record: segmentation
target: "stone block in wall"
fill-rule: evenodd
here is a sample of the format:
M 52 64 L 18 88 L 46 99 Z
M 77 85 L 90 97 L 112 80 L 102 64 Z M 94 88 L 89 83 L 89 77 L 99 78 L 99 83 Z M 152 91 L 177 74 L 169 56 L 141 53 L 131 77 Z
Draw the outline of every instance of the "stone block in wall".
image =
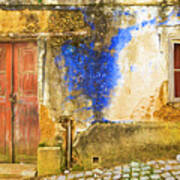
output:
M 43 176 L 47 175 L 58 174 L 60 173 L 61 163 L 60 157 L 61 155 L 61 151 L 60 147 L 39 147 L 38 150 L 38 164 L 37 162 L 38 170 L 38 176 Z

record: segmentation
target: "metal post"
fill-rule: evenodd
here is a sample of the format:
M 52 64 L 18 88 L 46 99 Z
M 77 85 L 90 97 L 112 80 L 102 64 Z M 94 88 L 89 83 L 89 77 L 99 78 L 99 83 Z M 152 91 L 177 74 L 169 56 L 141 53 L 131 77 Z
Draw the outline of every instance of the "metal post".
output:
M 72 150 L 72 126 L 71 119 L 67 119 L 67 168 L 70 169 L 71 168 L 71 164 Z

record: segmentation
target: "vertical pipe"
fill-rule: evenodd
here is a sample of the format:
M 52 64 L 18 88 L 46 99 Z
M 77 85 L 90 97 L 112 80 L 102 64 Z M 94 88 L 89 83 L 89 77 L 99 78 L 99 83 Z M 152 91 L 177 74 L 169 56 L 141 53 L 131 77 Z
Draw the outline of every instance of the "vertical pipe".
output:
M 67 168 L 70 169 L 71 168 L 71 164 L 72 150 L 72 126 L 71 119 L 67 119 Z

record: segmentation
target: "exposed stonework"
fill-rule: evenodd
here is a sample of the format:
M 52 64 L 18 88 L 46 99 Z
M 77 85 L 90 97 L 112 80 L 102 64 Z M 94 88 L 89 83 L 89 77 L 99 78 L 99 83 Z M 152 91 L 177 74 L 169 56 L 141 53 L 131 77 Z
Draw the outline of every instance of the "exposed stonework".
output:
M 26 10 L 28 9 L 20 11 L 17 10 L 15 11 L 6 11 L 0 10 L 0 32 L 3 33 L 27 33 L 25 34 L 32 33 L 41 33 L 45 32 L 64 33 L 80 31 L 86 30 L 87 28 L 85 23 L 83 20 L 83 16 L 81 12 L 79 11 L 47 11 Z M 13 18 L 13 23 L 12 21 Z
M 51 32 L 67 32 L 81 30 L 84 28 L 87 28 L 83 19 L 83 14 L 79 11 L 65 11 L 61 10 L 63 11 L 53 11 L 50 16 L 48 22 L 48 31 Z

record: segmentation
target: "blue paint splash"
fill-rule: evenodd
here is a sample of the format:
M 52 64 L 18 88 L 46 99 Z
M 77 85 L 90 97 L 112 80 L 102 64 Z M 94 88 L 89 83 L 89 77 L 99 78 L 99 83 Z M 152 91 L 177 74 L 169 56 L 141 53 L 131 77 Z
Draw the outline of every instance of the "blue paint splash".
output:
M 136 69 L 134 65 L 131 65 L 130 67 L 130 71 L 133 72 L 135 72 Z
M 127 16 L 132 16 L 132 14 L 128 11 L 124 11 L 117 9 L 113 11 L 113 16 L 115 17 L 124 15 Z
M 169 21 L 171 17 L 175 14 L 175 13 L 174 9 L 167 17 L 167 19 L 162 22 L 159 23 L 158 26 L 162 25 L 166 25 Z
M 116 36 L 112 37 L 110 46 L 104 46 L 101 52 L 94 50 L 94 41 L 90 42 L 89 45 L 81 43 L 78 47 L 74 46 L 71 41 L 66 42 L 61 48 L 61 53 L 55 58 L 55 62 L 58 68 L 62 68 L 61 63 L 63 57 L 65 61 L 65 66 L 67 70 L 64 80 L 67 82 L 69 93 L 72 93 L 73 91 L 80 90 L 86 97 L 92 101 L 92 105 L 91 109 L 95 112 L 101 112 L 104 108 L 108 106 L 110 99 L 110 95 L 111 91 L 117 84 L 117 80 L 122 76 L 119 69 L 117 64 L 118 56 L 119 52 L 130 42 L 132 38 L 131 31 L 138 30 L 140 26 L 133 26 L 123 29 L 119 29 L 119 30 Z M 69 99 L 76 99 L 72 95 L 68 95 Z M 104 118 L 99 120 L 104 122 Z M 112 49 L 114 53 L 111 53 Z
M 113 48 L 116 52 L 116 55 L 130 42 L 132 38 L 131 31 L 136 30 L 140 29 L 139 28 L 139 27 L 140 26 L 137 25 L 133 26 L 126 28 L 123 29 L 119 28 L 118 33 L 116 36 L 112 37 L 111 41 L 111 45 L 109 46 L 109 50 L 113 50 Z
M 95 30 L 95 25 L 92 21 L 90 17 L 89 16 L 88 17 L 86 13 L 87 9 L 81 9 L 83 8 L 79 9 L 79 11 L 80 9 L 84 16 L 84 21 L 89 25 L 92 30 Z
M 178 10 L 178 12 L 176 16 L 179 17 L 180 17 L 180 10 Z
M 60 57 L 64 57 L 65 61 L 65 67 L 67 68 L 67 72 L 65 77 L 65 81 L 67 81 L 68 87 L 69 92 L 80 90 L 86 97 L 92 101 L 92 108 L 94 112 L 100 111 L 108 105 L 110 97 L 109 98 L 111 89 L 113 89 L 116 84 L 116 80 L 122 75 L 120 75 L 118 67 L 116 63 L 117 58 L 117 54 L 113 55 L 105 49 L 104 51 L 100 52 L 94 50 L 94 46 L 91 41 L 91 47 L 81 43 L 79 47 L 76 47 L 71 44 L 71 42 L 68 42 L 61 47 L 61 54 L 55 58 L 55 62 L 59 67 L 59 61 L 61 61 Z M 68 96 L 72 99 L 72 95 Z
M 93 110 L 93 112 L 101 112 L 104 108 L 108 106 L 110 99 L 110 95 L 112 91 L 117 84 L 117 80 L 122 77 L 120 70 L 117 63 L 119 52 L 126 47 L 128 43 L 132 40 L 132 31 L 137 31 L 140 27 L 143 28 L 148 25 L 159 25 L 166 24 L 166 21 L 156 24 L 157 20 L 156 17 L 150 20 L 146 20 L 136 25 L 125 28 L 119 28 L 118 32 L 115 36 L 111 38 L 111 42 L 109 46 L 102 47 L 101 51 L 94 50 L 95 41 L 93 36 L 92 41 L 88 44 L 84 43 L 80 43 L 79 46 L 75 46 L 71 41 L 67 41 L 61 48 L 61 52 L 55 59 L 55 63 L 59 69 L 63 68 L 62 63 L 62 59 L 64 59 L 67 71 L 64 77 L 66 83 L 70 94 L 66 99 L 73 100 L 78 98 L 72 95 L 72 91 L 79 91 L 89 99 L 92 101 L 92 106 L 78 109 L 74 110 L 76 111 Z M 84 15 L 84 19 L 91 28 L 92 30 L 96 29 L 95 25 L 87 15 L 85 11 L 82 11 Z M 102 122 L 106 123 L 111 122 L 104 118 L 100 119 L 96 119 L 91 123 Z M 92 120 L 96 117 L 94 115 L 85 120 L 87 122 Z M 135 70 L 133 66 L 130 67 L 131 73 Z M 128 12 L 124 12 L 124 15 L 132 15 Z M 168 17 L 168 21 L 174 12 L 172 12 Z M 117 11 L 113 13 L 117 14 Z M 176 15 L 178 16 L 179 11 Z
M 133 14 L 128 11 L 124 11 L 121 9 L 117 9 L 113 10 L 112 14 L 113 12 L 113 20 L 116 21 L 117 21 L 119 16 L 124 16 L 122 15 L 127 16 L 133 16 Z

